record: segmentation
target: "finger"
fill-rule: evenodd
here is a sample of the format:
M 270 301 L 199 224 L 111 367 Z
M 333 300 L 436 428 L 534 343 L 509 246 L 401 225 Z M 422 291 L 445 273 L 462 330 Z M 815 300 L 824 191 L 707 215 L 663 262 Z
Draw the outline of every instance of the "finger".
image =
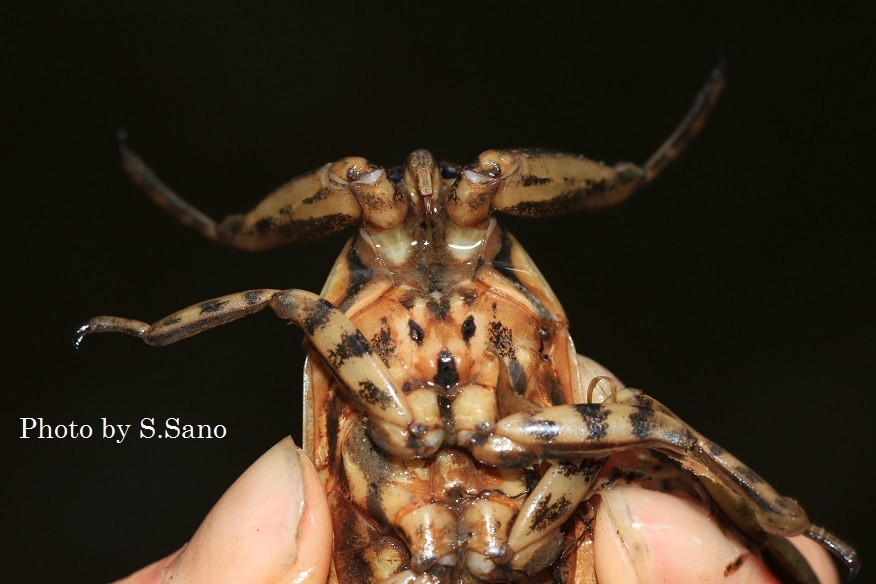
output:
M 594 551 L 599 584 L 646 584 L 670 582 L 721 582 L 725 584 L 780 584 L 758 557 L 733 538 L 726 535 L 704 507 L 688 499 L 661 492 L 635 487 L 619 487 L 603 493 L 595 520 Z M 823 584 L 838 582 L 836 571 L 825 553 L 817 545 L 811 546 L 794 538 Z
M 325 583 L 328 574 L 332 545 L 331 522 L 323 489 L 312 465 L 288 436 L 259 458 L 226 492 L 209 513 L 189 543 L 176 552 L 119 582 L 124 584 L 193 583 L 214 583 L 258 584 L 288 582 L 303 583 Z
M 821 584 L 839 584 L 840 580 L 838 572 L 835 563 L 827 551 L 821 545 L 809 538 L 803 535 L 788 538 L 797 548 L 802 554 L 818 577 Z

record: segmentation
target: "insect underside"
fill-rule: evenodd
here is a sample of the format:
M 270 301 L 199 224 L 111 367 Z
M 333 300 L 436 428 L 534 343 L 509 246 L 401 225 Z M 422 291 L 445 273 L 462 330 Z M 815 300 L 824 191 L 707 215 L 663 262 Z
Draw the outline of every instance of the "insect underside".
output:
M 490 150 L 466 167 L 436 162 L 428 151 L 414 151 L 403 166 L 387 171 L 359 157 L 345 158 L 298 177 L 274 192 L 247 214 L 230 216 L 218 225 L 170 191 L 135 154 L 122 147 L 124 167 L 160 206 L 212 240 L 253 252 L 323 237 L 352 226 L 358 227 L 336 263 L 320 295 L 300 290 L 253 290 L 217 298 L 177 312 L 153 324 L 116 317 L 96 317 L 80 329 L 80 336 L 98 332 L 125 332 L 154 345 L 165 345 L 269 307 L 304 331 L 309 348 L 305 372 L 305 448 L 323 479 L 335 526 L 332 581 L 353 583 L 596 582 L 588 538 L 593 496 L 617 483 L 654 481 L 674 485 L 713 506 L 749 546 L 771 557 L 781 578 L 794 582 L 816 582 L 809 566 L 784 537 L 804 533 L 828 547 L 855 572 L 859 563 L 853 549 L 809 520 L 797 502 L 780 495 L 742 463 L 684 423 L 663 405 L 638 390 L 619 388 L 604 369 L 576 352 L 561 305 L 520 244 L 497 224 L 493 212 L 539 217 L 612 206 L 653 180 L 698 131 L 719 95 L 724 77 L 715 70 L 680 127 L 643 166 L 626 163 L 609 166 L 575 155 L 532 150 Z

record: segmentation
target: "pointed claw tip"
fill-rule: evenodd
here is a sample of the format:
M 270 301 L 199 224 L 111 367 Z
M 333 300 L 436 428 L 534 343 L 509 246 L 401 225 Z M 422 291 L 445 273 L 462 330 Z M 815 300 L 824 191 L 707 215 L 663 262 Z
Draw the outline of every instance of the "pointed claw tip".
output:
M 89 324 L 85 324 L 80 327 L 76 330 L 72 340 L 75 351 L 79 349 L 84 339 L 90 331 L 91 325 Z
M 841 558 L 845 565 L 847 573 L 845 581 L 849 582 L 857 576 L 861 567 L 861 562 L 857 552 L 853 552 Z
M 855 578 L 860 570 L 861 564 L 860 556 L 854 548 L 831 533 L 821 526 L 813 524 L 804 532 L 806 536 L 820 544 L 830 552 L 843 564 L 846 569 L 846 577 L 845 581 L 850 581 Z

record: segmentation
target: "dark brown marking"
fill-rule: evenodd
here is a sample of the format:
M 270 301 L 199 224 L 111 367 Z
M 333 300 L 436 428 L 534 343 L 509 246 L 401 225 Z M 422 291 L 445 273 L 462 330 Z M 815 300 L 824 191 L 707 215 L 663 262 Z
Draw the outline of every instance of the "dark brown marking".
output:
M 583 187 L 570 189 L 550 199 L 542 201 L 525 201 L 503 210 L 512 215 L 527 217 L 548 217 L 572 213 L 580 211 L 593 201 L 606 196 L 611 192 L 611 185 L 604 179 L 597 180 L 587 179 Z
M 190 320 L 181 325 L 168 329 L 153 329 L 149 330 L 141 337 L 147 344 L 155 346 L 163 346 L 222 324 L 228 322 L 235 320 L 236 316 L 234 312 L 222 314 Z
M 379 406 L 383 409 L 390 405 L 391 401 L 390 397 L 387 393 L 370 381 L 366 380 L 359 382 L 359 390 L 358 394 L 365 403 L 374 406 Z
M 340 399 L 328 399 L 329 407 L 326 417 L 326 428 L 327 430 L 326 437 L 328 444 L 329 457 L 334 460 L 336 456 L 338 445 L 338 441 L 340 434 L 340 422 L 344 405 L 344 401 Z
M 406 309 L 410 310 L 414 308 L 418 295 L 416 291 L 411 289 L 405 292 L 399 299 L 400 304 Z
M 581 416 L 583 421 L 587 427 L 590 439 L 599 440 L 606 438 L 608 428 L 607 417 L 611 412 L 600 404 L 577 404 L 574 407 Z
M 504 358 L 508 360 L 516 360 L 516 355 L 513 343 L 513 335 L 511 330 L 498 321 L 492 321 L 490 324 L 490 341 L 495 347 L 498 353 Z
M 512 389 L 519 395 L 523 395 L 528 384 L 528 379 L 523 368 L 520 363 L 515 360 L 511 360 L 507 365 L 508 369 L 509 377 L 512 383 Z
M 169 317 L 162 321 L 161 325 L 164 326 L 172 326 L 181 322 L 182 321 L 181 317 L 175 316 L 171 316 L 173 317 Z
M 209 314 L 221 311 L 229 302 L 228 300 L 210 300 L 199 305 L 200 310 L 199 314 Z
M 261 235 L 267 234 L 275 228 L 275 223 L 273 218 L 269 216 L 270 217 L 265 217 L 257 221 L 254 226 L 257 233 Z
M 468 306 L 471 306 L 478 296 L 477 290 L 466 288 L 460 291 L 460 294 L 464 303 Z
M 551 330 L 541 325 L 538 330 L 542 345 L 550 340 L 552 336 Z
M 392 470 L 391 464 L 383 453 L 377 449 L 369 437 L 366 428 L 367 422 L 362 418 L 358 418 L 354 423 L 344 441 L 345 455 L 350 457 L 361 470 L 371 486 L 368 497 L 379 503 L 382 497 L 380 486 L 386 485 L 388 476 Z M 376 520 L 380 523 L 388 526 L 389 522 L 382 505 L 378 504 L 372 509 L 369 505 L 370 518 L 368 524 L 373 525 L 372 520 Z M 349 515 L 345 521 L 352 519 L 354 515 Z M 342 495 L 345 504 L 350 504 Z M 341 471 L 340 475 L 347 475 Z M 345 524 L 346 528 L 352 527 Z
M 550 397 L 552 405 L 562 405 L 568 403 L 562 388 L 553 375 L 550 375 L 546 381 L 548 388 L 548 394 Z
M 481 447 L 485 445 L 489 436 L 486 434 L 483 433 L 479 434 L 475 434 L 470 438 L 469 442 L 470 446 L 474 446 Z
M 649 438 L 655 430 L 654 423 L 655 411 L 644 408 L 640 408 L 629 415 L 629 420 L 631 424 L 633 434 L 636 438 L 643 439 Z
M 361 290 L 372 278 L 372 270 L 363 264 L 360 258 L 356 244 L 352 245 L 347 255 L 348 280 L 347 297 L 349 299 Z
M 382 502 L 382 496 L 379 485 L 377 483 L 371 482 L 369 485 L 368 494 L 366 498 L 366 505 L 370 516 L 381 521 L 382 523 L 387 524 L 389 523 L 386 517 Z
M 261 300 L 261 296 L 263 292 L 262 290 L 253 290 L 246 293 L 244 297 L 245 301 L 249 306 L 255 304 Z
M 759 483 L 764 481 L 750 469 L 742 465 L 739 465 L 733 468 L 737 473 L 727 472 L 726 477 L 738 485 L 757 507 L 776 515 L 780 513 L 770 500 L 765 499 L 751 483 Z M 775 503 L 785 509 L 790 509 L 789 504 L 782 496 Z M 690 440 L 695 443 L 695 438 L 691 435 Z
M 438 354 L 437 371 L 433 381 L 440 386 L 449 389 L 459 381 L 459 376 L 456 367 L 455 361 L 451 352 L 447 350 L 443 350 Z
M 724 451 L 722 447 L 715 443 L 709 440 L 706 440 L 705 443 L 706 448 L 711 455 L 717 458 L 723 455 Z
M 553 181 L 548 177 L 540 177 L 532 175 L 526 175 L 521 177 L 523 187 L 530 187 L 528 186 L 547 184 Z
M 492 265 L 502 274 L 512 282 L 518 289 L 522 289 L 523 287 L 515 272 L 513 262 L 511 256 L 511 252 L 513 245 L 512 241 L 505 232 L 501 232 L 500 235 L 501 246 L 492 261 Z
M 571 502 L 567 497 L 562 496 L 554 502 L 552 502 L 552 495 L 548 493 L 537 505 L 533 515 L 533 521 L 530 533 L 542 531 L 565 514 L 569 509 Z
M 347 359 L 353 357 L 359 357 L 373 352 L 368 341 L 360 331 L 356 330 L 353 334 L 343 332 L 340 340 L 334 348 L 328 352 L 328 358 L 335 371 L 339 370 Z
M 560 433 L 559 425 L 555 422 L 550 420 L 538 420 L 535 415 L 530 415 L 524 420 L 523 428 L 524 432 L 536 438 L 541 441 L 546 442 L 550 441 L 556 438 Z
M 410 428 L 410 433 L 406 441 L 406 447 L 413 452 L 422 452 L 426 446 L 423 440 L 423 436 L 428 432 L 428 427 L 424 425 L 412 425 Z
M 409 320 L 409 334 L 411 339 L 415 341 L 418 345 L 422 344 L 424 337 L 424 332 L 421 326 L 412 320 Z
M 450 301 L 445 297 L 443 297 L 439 300 L 431 299 L 426 304 L 427 309 L 434 315 L 437 320 L 442 320 L 446 317 L 450 310 Z
M 324 199 L 330 195 L 331 190 L 327 188 L 322 188 L 313 195 L 307 198 L 302 201 L 303 204 L 308 205 L 315 203 Z
M 512 251 L 514 247 L 513 240 L 505 233 L 501 232 L 501 245 L 499 250 L 493 258 L 492 265 L 519 291 L 526 296 L 529 301 L 537 308 L 540 317 L 545 320 L 553 320 L 554 318 L 541 303 L 531 290 L 526 287 L 518 278 L 514 263 L 512 259 Z M 495 310 L 495 302 L 493 307 Z
M 373 335 L 370 341 L 372 348 L 379 356 L 385 365 L 389 366 L 389 358 L 395 353 L 396 343 L 392 335 L 392 331 L 387 324 L 387 320 L 385 317 L 380 320 L 383 324 L 378 332 Z
M 557 471 L 564 477 L 584 476 L 589 481 L 594 479 L 604 465 L 604 459 L 589 459 L 585 458 L 581 464 L 562 463 L 557 467 Z
M 291 243 L 309 241 L 323 238 L 353 224 L 357 218 L 349 215 L 337 213 L 303 220 L 284 221 L 283 223 L 278 223 L 269 218 L 259 221 L 259 223 L 268 220 L 267 231 L 276 230 L 283 236 L 284 240 Z M 257 230 L 262 233 L 257 222 Z
M 752 470 L 746 466 L 742 465 L 737 465 L 735 469 L 737 473 L 751 483 L 755 484 L 764 483 L 763 479 Z
M 311 309 L 307 310 L 302 323 L 305 331 L 308 335 L 313 335 L 316 329 L 322 328 L 328 324 L 331 318 L 331 313 L 335 308 L 331 303 L 321 298 L 314 303 Z
M 475 333 L 477 328 L 473 315 L 469 315 L 462 324 L 461 331 L 463 339 L 466 343 L 473 337 Z

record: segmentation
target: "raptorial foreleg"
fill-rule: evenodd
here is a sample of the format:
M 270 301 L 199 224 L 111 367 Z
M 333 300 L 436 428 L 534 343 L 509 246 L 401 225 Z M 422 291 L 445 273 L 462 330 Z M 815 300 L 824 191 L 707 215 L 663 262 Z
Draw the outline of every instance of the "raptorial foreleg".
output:
M 191 205 L 165 184 L 145 162 L 122 141 L 120 151 L 123 167 L 135 183 L 143 189 L 153 201 L 183 224 L 211 240 L 247 251 L 262 251 L 282 245 L 319 239 L 361 222 L 380 230 L 400 225 L 407 213 L 407 202 L 395 189 L 383 168 L 359 157 L 348 157 L 299 176 L 278 188 L 247 213 L 231 215 L 218 223 Z
M 608 207 L 618 204 L 655 179 L 684 149 L 700 131 L 716 103 L 724 85 L 723 64 L 718 64 L 697 96 L 693 106 L 676 129 L 642 166 L 626 162 L 610 166 L 580 155 L 528 149 L 490 150 L 483 152 L 475 163 L 464 168 L 456 185 L 447 195 L 445 205 L 448 216 L 455 225 L 469 227 L 479 225 L 489 217 L 491 210 L 527 217 L 544 217 Z

